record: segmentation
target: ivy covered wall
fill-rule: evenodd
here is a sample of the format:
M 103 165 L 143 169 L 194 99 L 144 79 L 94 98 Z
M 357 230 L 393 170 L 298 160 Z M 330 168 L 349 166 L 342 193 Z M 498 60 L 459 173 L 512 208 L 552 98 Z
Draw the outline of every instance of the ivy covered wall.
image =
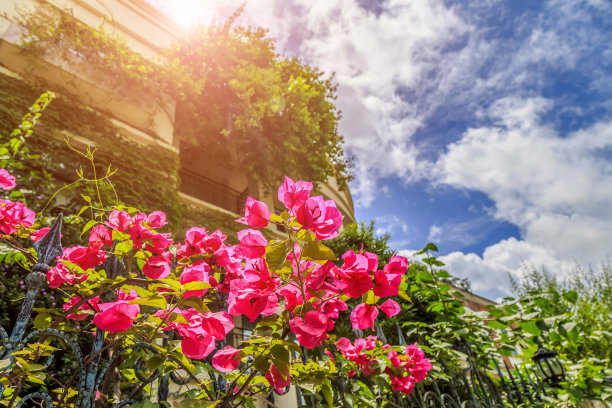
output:
M 26 197 L 31 208 L 40 211 L 52 194 L 63 186 L 77 179 L 76 171 L 82 166 L 86 179 L 92 173 L 86 160 L 68 147 L 64 139 L 70 136 L 72 145 L 82 149 L 84 140 L 98 148 L 95 156 L 99 173 L 104 173 L 109 165 L 118 171 L 110 178 L 119 198 L 126 205 L 137 207 L 142 210 L 164 210 L 174 230 L 184 230 L 189 226 L 205 226 L 209 229 L 225 228 L 235 222 L 231 215 L 209 209 L 204 212 L 193 206 L 181 203 L 179 196 L 179 157 L 176 152 L 158 145 L 146 145 L 138 143 L 121 134 L 105 112 L 97 112 L 81 104 L 78 97 L 39 81 L 25 80 L 0 72 L 0 134 L 2 138 L 7 138 L 31 105 L 45 90 L 56 91 L 56 97 L 46 110 L 27 141 L 31 153 L 41 155 L 37 163 L 28 163 L 17 175 L 21 185 L 30 190 L 30 197 Z M 66 207 L 84 205 L 79 195 L 82 191 L 78 189 L 65 195 L 72 198 L 74 202 L 63 198 L 52 202 L 50 211 L 60 212 Z M 51 174 L 52 184 L 43 186 L 42 175 L 45 171 Z M 107 192 L 108 200 L 115 196 Z

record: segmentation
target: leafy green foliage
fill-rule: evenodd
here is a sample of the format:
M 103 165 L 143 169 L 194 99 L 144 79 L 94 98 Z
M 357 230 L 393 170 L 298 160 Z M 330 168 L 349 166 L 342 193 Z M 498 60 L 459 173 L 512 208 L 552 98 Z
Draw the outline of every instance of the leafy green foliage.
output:
M 322 183 L 329 177 L 335 177 L 342 187 L 349 179 L 349 163 L 342 149 L 343 137 L 338 133 L 337 124 L 340 114 L 334 105 L 336 86 L 320 71 L 295 58 L 288 58 L 275 52 L 273 42 L 262 28 L 233 27 L 235 16 L 222 25 L 206 27 L 196 26 L 167 51 L 169 60 L 177 60 L 186 67 L 193 78 L 204 78 L 203 88 L 197 97 L 184 99 L 177 108 L 177 134 L 181 137 L 184 149 L 203 148 L 214 156 L 229 157 L 232 152 L 236 152 L 241 166 L 266 187 L 275 186 L 285 173 L 295 179 L 311 180 L 315 183 Z
M 558 358 L 563 362 L 567 372 L 566 379 L 561 388 L 555 390 L 556 397 L 573 405 L 586 398 L 599 398 L 605 401 L 612 401 L 612 385 L 604 377 L 612 375 L 612 288 L 612 270 L 609 263 L 603 263 L 599 270 L 590 269 L 586 270 L 578 266 L 569 279 L 560 280 L 547 271 L 527 270 L 522 281 L 514 281 L 514 289 L 518 296 L 517 300 L 509 300 L 497 310 L 489 325 L 506 325 L 507 329 L 502 334 L 502 340 L 509 343 L 513 342 L 525 357 L 530 357 L 540 344 L 558 353 Z
M 181 139 L 181 151 L 205 151 L 208 157 L 236 157 L 235 161 L 266 188 L 273 186 L 286 174 L 298 179 L 312 180 L 316 185 L 334 176 L 342 187 L 350 180 L 350 162 L 342 150 L 343 138 L 338 132 L 340 113 L 334 105 L 336 85 L 320 71 L 295 58 L 286 57 L 274 51 L 274 43 L 262 28 L 232 27 L 238 14 L 231 17 L 226 23 L 216 26 L 193 28 L 169 48 L 160 50 L 160 56 L 150 59 L 130 49 L 125 39 L 105 29 L 106 20 L 96 28 L 81 23 L 68 12 L 46 12 L 26 14 L 18 21 L 24 28 L 23 46 L 33 55 L 59 58 L 87 72 L 96 65 L 103 82 L 116 92 L 131 101 L 136 94 L 142 100 L 159 97 L 160 93 L 177 102 L 175 132 Z M 161 108 L 174 110 L 174 105 L 160 103 Z

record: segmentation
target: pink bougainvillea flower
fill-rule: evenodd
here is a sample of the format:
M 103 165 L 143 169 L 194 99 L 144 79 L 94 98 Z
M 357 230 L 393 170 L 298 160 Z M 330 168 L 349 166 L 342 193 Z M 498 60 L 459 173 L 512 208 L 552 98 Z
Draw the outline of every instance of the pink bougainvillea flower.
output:
M 150 237 L 146 239 L 145 245 L 145 249 L 150 252 L 154 254 L 161 254 L 166 251 L 168 247 L 173 243 L 172 239 L 170 238 L 171 234 L 163 234 L 153 233 Z
M 375 283 L 374 288 L 374 294 L 379 297 L 397 296 L 399 292 L 399 287 L 401 283 L 402 278 L 401 274 L 386 273 L 380 269 L 375 272 L 374 279 Z
M 372 289 L 373 285 L 372 278 L 369 273 L 369 272 L 363 269 L 353 270 L 344 270 L 340 268 L 335 269 L 337 280 L 336 285 L 341 289 L 343 293 L 353 298 L 357 298 Z
M 228 311 L 231 315 L 236 316 L 243 315 L 249 318 L 250 321 L 253 322 L 262 315 L 270 315 L 275 313 L 278 305 L 278 297 L 274 292 L 273 288 L 262 289 L 243 279 L 233 279 L 230 284 L 230 292 L 228 298 Z
M 115 333 L 127 331 L 132 325 L 134 320 L 138 315 L 140 311 L 140 305 L 127 303 L 137 297 L 136 292 L 132 289 L 129 295 L 121 291 L 118 292 L 118 300 L 114 302 L 102 303 L 97 304 L 102 312 L 96 314 L 93 319 L 93 323 L 102 330 Z
M 429 359 L 425 358 L 425 353 L 421 350 L 415 342 L 414 344 L 406 346 L 405 350 L 406 354 L 409 358 L 409 362 L 406 366 L 416 381 L 421 382 L 426 376 L 428 371 L 432 370 L 432 366 Z
M 387 356 L 393 367 L 397 368 L 401 366 L 402 362 L 398 357 L 398 354 L 396 350 L 390 350 L 387 355 Z
M 318 311 L 310 311 L 305 313 L 304 318 L 297 316 L 292 319 L 289 323 L 291 331 L 295 334 L 298 341 L 301 345 L 309 349 L 320 346 L 323 340 L 327 338 L 327 332 L 333 329 L 334 325 L 333 321 L 326 316 L 325 314 Z
M 186 267 L 180 277 L 179 280 L 182 285 L 192 282 L 201 282 L 210 284 L 211 287 L 217 284 L 214 276 L 211 276 L 212 270 L 208 264 L 202 261 L 198 261 Z M 193 296 L 200 297 L 204 295 L 208 290 L 208 288 L 200 289 L 188 291 L 184 294 L 185 298 Z
M 137 223 L 128 229 L 128 232 L 132 241 L 133 241 L 133 245 L 135 249 L 141 249 L 144 241 L 152 238 L 153 232 L 139 223 Z
M 236 349 L 230 346 L 226 346 L 220 350 L 213 356 L 212 360 L 212 364 L 215 369 L 221 372 L 229 372 L 237 368 L 240 364 L 242 355 L 244 354 L 242 350 Z
M 198 333 L 191 331 L 183 330 L 179 329 L 179 332 L 183 337 L 181 344 L 182 350 L 185 355 L 186 356 L 193 359 L 202 359 L 208 356 L 215 348 L 215 341 L 213 337 L 204 332 Z
M 170 261 L 165 257 L 161 255 L 154 255 L 149 258 L 144 265 L 142 269 L 145 276 L 151 279 L 163 279 L 170 275 L 171 271 L 170 266 Z
M 343 354 L 345 354 L 346 350 L 350 347 L 352 347 L 351 342 L 348 338 L 344 337 L 341 338 L 336 341 L 336 346 L 338 349 Z
M 335 298 L 335 299 L 326 300 L 323 306 L 323 312 L 329 317 L 333 319 L 339 319 L 339 312 L 348 310 L 348 305 L 340 299 Z
M 48 271 L 46 276 L 48 281 L 51 288 L 57 288 L 61 285 L 65 283 L 73 284 L 84 281 L 88 278 L 88 274 L 83 273 L 79 274 L 75 272 L 70 270 L 63 262 L 58 261 L 56 265 Z
M 282 374 L 275 365 L 271 365 L 270 370 L 266 373 L 265 377 L 278 394 L 282 395 L 284 392 L 286 387 L 291 384 L 291 380 L 289 371 L 289 367 L 284 367 Z
M 31 234 L 31 236 L 29 237 L 31 241 L 36 242 L 43 238 L 50 229 L 50 227 L 46 227 L 38 230 Z
M 399 304 L 395 301 L 391 299 L 388 299 L 380 305 L 380 309 L 389 317 L 392 317 L 398 314 L 401 310 L 401 308 Z
M 245 216 L 237 220 L 239 222 L 253 228 L 262 228 L 266 227 L 271 216 L 271 214 L 266 204 L 262 202 L 256 200 L 251 197 L 248 197 L 245 206 L 244 212 Z
M 106 252 L 99 250 L 100 246 L 98 242 L 98 244 L 85 247 L 77 246 L 69 248 L 64 248 L 62 258 L 81 267 L 84 270 L 93 268 L 105 262 L 107 258 Z
M 401 276 L 405 274 L 408 267 L 408 261 L 405 257 L 397 255 L 393 255 L 383 269 L 386 274 L 396 274 Z
M 295 182 L 290 178 L 285 176 L 285 179 L 283 183 L 279 188 L 278 193 L 278 199 L 285 205 L 287 209 L 292 210 L 296 207 L 301 205 L 308 199 L 309 195 L 313 188 L 312 183 L 304 181 Z
M 2 168 L 1 170 L 0 168 L 0 188 L 4 189 L 5 190 L 10 190 L 14 188 L 16 186 L 15 177 L 8 172 L 7 170 Z
M 329 200 L 325 202 L 325 211 L 322 217 L 319 218 L 314 225 L 313 230 L 319 240 L 326 240 L 334 238 L 338 236 L 338 231 L 342 225 L 343 218 L 344 218 L 340 211 L 336 207 L 334 200 Z
M 321 196 L 317 196 L 309 198 L 300 205 L 296 207 L 295 211 L 296 215 L 296 219 L 304 228 L 309 229 L 314 229 L 314 226 L 318 219 L 324 216 L 325 208 L 325 199 Z
M 149 226 L 150 227 L 154 229 L 160 228 L 166 225 L 167 224 L 166 219 L 166 215 L 164 212 L 160 211 L 154 211 L 148 215 L 146 219 L 146 221 Z
M 278 291 L 278 294 L 284 298 L 285 304 L 285 309 L 292 311 L 295 307 L 303 304 L 304 302 L 301 291 L 298 287 L 293 284 L 290 284 Z
M 315 292 L 322 290 L 333 293 L 339 294 L 339 290 L 335 284 L 335 275 L 334 271 L 336 268 L 334 262 L 329 261 L 322 265 L 319 265 L 315 263 L 304 263 L 300 269 L 305 270 L 312 269 L 312 270 L 305 279 L 305 284 L 308 291 Z
M 333 238 L 338 235 L 337 231 L 342 225 L 343 216 L 338 210 L 334 201 L 332 200 L 325 201 L 322 196 L 317 196 L 308 199 L 300 205 L 295 207 L 296 220 L 306 229 L 312 230 L 316 235 L 319 240 L 324 240 Z
M 79 313 L 79 311 L 92 310 L 99 311 L 98 304 L 100 300 L 99 296 L 96 296 L 84 303 L 78 307 L 76 313 L 71 313 L 67 315 L 67 319 L 79 320 L 80 321 L 85 319 L 90 315 L 86 313 Z M 78 296 L 74 296 L 67 302 L 63 305 L 63 309 L 66 311 L 70 310 L 72 307 L 82 300 L 82 298 Z
M 354 329 L 363 330 L 367 328 L 371 328 L 374 329 L 374 322 L 379 313 L 378 309 L 375 305 L 371 305 L 363 303 L 361 303 L 352 311 L 350 316 L 350 320 Z
M 20 202 L 14 202 L 7 200 L 0 200 L 0 230 L 6 234 L 11 234 L 17 231 L 18 227 L 21 226 L 28 228 L 32 226 L 35 220 L 35 213 Z
M 112 247 L 112 236 L 110 230 L 103 225 L 99 224 L 93 227 L 90 234 L 89 239 L 89 245 L 100 245 L 99 248 L 103 245 L 108 245 L 106 246 Z
M 391 382 L 393 390 L 402 392 L 406 395 L 410 395 L 412 393 L 415 382 L 415 380 L 412 376 L 403 374 L 404 375 L 396 376 L 391 375 Z
M 262 257 L 265 253 L 267 241 L 260 231 L 250 229 L 238 231 L 237 235 L 240 242 L 238 249 L 238 254 L 246 258 L 253 259 Z
M 226 312 L 222 311 L 217 313 L 208 312 L 203 315 L 202 320 L 202 328 L 213 337 L 217 340 L 223 340 L 227 335 L 234 327 L 234 323 L 232 317 Z
M 114 209 L 108 216 L 108 220 L 106 223 L 107 226 L 113 229 L 121 232 L 125 232 L 130 227 L 132 220 L 131 216 L 126 211 L 121 211 Z

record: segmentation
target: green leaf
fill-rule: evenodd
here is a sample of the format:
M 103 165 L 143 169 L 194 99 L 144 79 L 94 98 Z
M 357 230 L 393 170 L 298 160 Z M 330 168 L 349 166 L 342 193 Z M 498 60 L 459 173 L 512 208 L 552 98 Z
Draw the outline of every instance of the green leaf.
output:
M 578 293 L 575 291 L 570 291 L 563 293 L 562 297 L 567 301 L 571 303 L 576 303 L 576 302 L 578 299 Z
M 11 364 L 11 360 L 9 359 L 2 359 L 4 360 L 0 360 L 0 370 L 4 370 L 5 368 L 10 366 Z
M 124 256 L 130 253 L 133 248 L 133 242 L 130 240 L 126 240 L 115 245 L 115 254 L 118 256 Z
M 52 320 L 51 316 L 41 313 L 36 316 L 33 323 L 35 328 L 39 330 L 48 328 L 51 326 Z
M 177 280 L 168 278 L 164 278 L 159 280 L 174 290 L 179 291 L 181 288 L 181 284 Z
M 324 245 L 317 242 L 307 242 L 304 247 L 301 254 L 303 259 L 308 259 L 316 261 L 332 260 L 336 259 L 334 252 L 329 248 Z
M 273 272 L 277 270 L 282 268 L 284 264 L 288 254 L 291 248 L 291 242 L 287 240 L 283 241 L 272 240 L 268 243 L 266 248 L 265 259 L 269 270 Z
M 91 221 L 87 222 L 85 226 L 83 227 L 82 232 L 80 236 L 82 237 L 85 232 L 86 232 L 98 223 L 96 220 L 89 220 Z
M 275 214 L 271 214 L 269 221 L 272 222 L 278 223 L 282 223 L 283 221 L 283 220 L 280 216 Z
M 322 384 L 324 385 L 321 385 L 321 391 L 327 403 L 329 408 L 333 408 L 333 396 L 331 388 L 326 384 Z
M 155 307 L 161 309 L 166 309 L 167 305 L 167 303 L 166 299 L 162 296 L 154 296 L 152 297 L 135 299 L 130 301 L 129 304 L 136 304 L 150 306 Z
M 487 323 L 488 325 L 488 326 L 494 329 L 505 329 L 510 325 L 506 324 L 505 324 L 497 320 L 491 320 Z
M 184 399 L 179 402 L 175 406 L 179 408 L 213 408 L 217 406 L 222 401 L 220 400 L 215 401 L 211 401 L 200 399 Z
M 189 321 L 181 314 L 176 313 L 172 313 L 168 318 L 167 320 L 171 322 L 174 322 L 184 324 L 189 324 Z
M 123 233 L 117 230 L 113 230 L 112 233 L 112 240 L 115 241 L 122 241 L 131 238 L 131 237 L 129 234 L 125 233 Z
M 298 241 L 312 242 L 316 242 L 316 235 L 312 231 L 305 229 L 300 229 L 302 230 L 298 230 L 296 236 Z
M 270 363 L 268 359 L 267 358 L 262 356 L 263 357 L 259 357 L 253 362 L 253 366 L 258 370 L 263 373 L 267 373 L 270 367 Z
M 416 253 L 418 255 L 420 255 L 425 253 L 428 251 L 438 252 L 438 249 L 436 245 L 432 243 L 428 243 L 422 250 Z
M 183 290 L 188 291 L 202 290 L 211 288 L 211 285 L 208 283 L 199 281 L 195 281 L 193 282 L 189 282 L 183 285 Z
M 409 302 L 409 303 L 413 303 L 409 295 L 404 291 L 400 289 L 398 292 L 399 296 L 403 299 Z
M 165 359 L 163 356 L 159 355 L 152 355 L 147 362 L 147 368 L 152 372 L 156 370 L 164 363 Z
M 279 344 L 275 344 L 277 345 L 272 346 L 270 350 L 270 354 L 272 359 L 273 364 L 278 368 L 282 376 L 284 372 L 283 368 L 289 366 L 289 352 L 286 348 Z
M 35 374 L 29 375 L 27 377 L 30 382 L 38 384 L 43 385 L 45 384 L 43 380 L 46 377 L 44 373 L 34 373 Z M 40 374 L 41 374 L 43 375 L 41 376 Z
M 433 276 L 430 272 L 426 270 L 422 270 L 417 274 L 416 279 L 421 282 L 433 282 Z
M 529 321 L 523 321 L 519 324 L 522 329 L 526 332 L 534 336 L 537 336 L 541 334 L 541 330 L 538 327 L 535 321 L 531 320 Z

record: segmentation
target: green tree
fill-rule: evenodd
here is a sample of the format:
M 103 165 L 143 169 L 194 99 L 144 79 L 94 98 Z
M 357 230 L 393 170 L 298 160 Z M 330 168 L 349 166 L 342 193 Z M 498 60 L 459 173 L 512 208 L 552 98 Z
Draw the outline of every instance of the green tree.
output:
M 296 58 L 289 58 L 275 52 L 273 42 L 262 28 L 233 27 L 235 15 L 224 24 L 215 26 L 196 26 L 167 51 L 168 60 L 179 61 L 195 79 L 203 79 L 204 85 L 196 97 L 186 97 L 179 105 L 177 111 L 176 132 L 180 136 L 185 149 L 202 148 L 215 156 L 229 157 L 235 154 L 242 166 L 258 181 L 266 187 L 275 186 L 285 173 L 296 179 L 312 180 L 315 184 L 323 182 L 329 177 L 335 177 L 342 187 L 349 179 L 349 161 L 342 150 L 343 138 L 337 130 L 340 113 L 334 105 L 336 85 L 320 71 Z

